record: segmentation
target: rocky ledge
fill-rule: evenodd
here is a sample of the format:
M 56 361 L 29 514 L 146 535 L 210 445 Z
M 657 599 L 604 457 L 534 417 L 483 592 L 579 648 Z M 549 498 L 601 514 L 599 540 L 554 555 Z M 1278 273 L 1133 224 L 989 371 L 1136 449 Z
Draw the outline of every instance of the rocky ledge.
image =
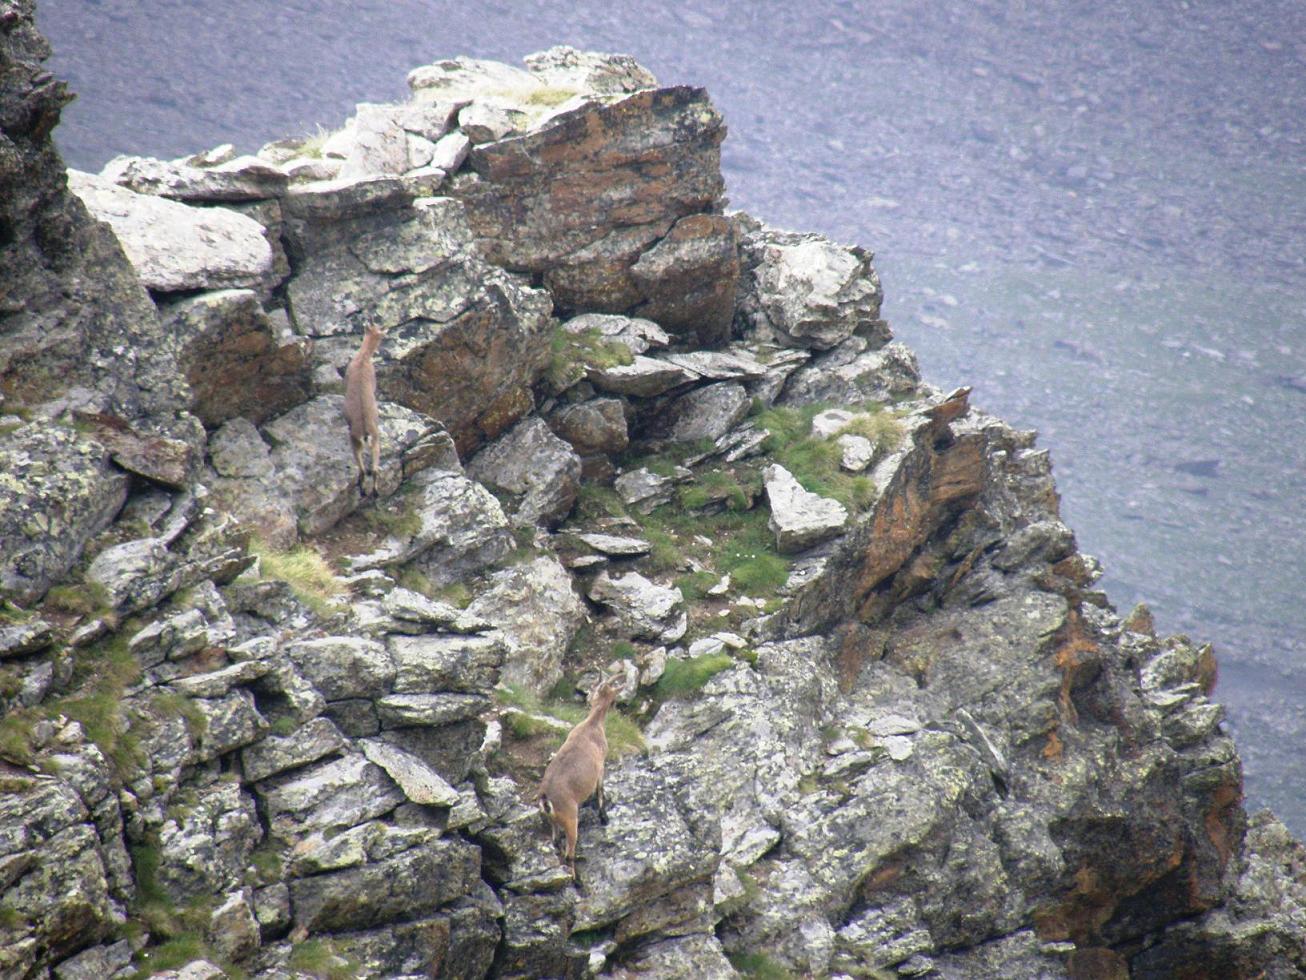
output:
M 225 146 L 174 161 L 121 157 L 97 175 L 66 174 L 49 139 L 68 93 L 46 73 L 30 0 L 0 1 L 0 787 L 0 977 L 436 976 L 1291 977 L 1306 971 L 1306 853 L 1272 816 L 1244 814 L 1239 757 L 1222 724 L 1211 648 L 1156 632 L 1145 608 L 1119 616 L 1060 516 L 1049 458 L 1034 439 L 921 380 L 911 352 L 891 338 L 870 253 L 724 211 L 720 116 L 701 88 L 663 87 L 630 58 L 553 48 L 516 67 L 461 58 L 414 69 L 407 103 L 364 106 L 337 132 L 273 143 L 246 157 Z M 608 824 L 584 812 L 573 885 L 532 802 L 536 781 L 600 672 L 621 678 L 619 708 L 609 716 Z M 382 441 L 378 499 L 360 499 L 341 411 L 342 370 L 369 321 L 389 328 L 377 360 Z

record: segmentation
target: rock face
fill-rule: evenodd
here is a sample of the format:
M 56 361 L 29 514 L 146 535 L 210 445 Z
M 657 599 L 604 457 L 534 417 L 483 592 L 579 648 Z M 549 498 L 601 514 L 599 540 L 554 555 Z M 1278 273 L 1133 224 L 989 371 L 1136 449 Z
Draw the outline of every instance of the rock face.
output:
M 491 260 L 510 269 L 542 274 L 558 305 L 565 310 L 623 312 L 646 307 L 666 317 L 657 321 L 668 330 L 716 342 L 726 334 L 732 311 L 731 270 L 738 271 L 730 225 L 710 212 L 719 209 L 723 188 L 719 170 L 719 147 L 725 133 L 721 118 L 701 89 L 680 87 L 639 92 L 609 105 L 587 105 L 560 115 L 543 131 L 475 148 L 468 160 L 474 174 L 455 181 L 451 192 L 465 203 L 474 235 Z M 674 276 L 662 279 L 657 272 L 674 267 Z
M 94 183 L 141 214 L 234 215 L 272 260 L 240 288 L 220 289 L 223 261 L 197 248 L 169 257 L 200 271 L 184 296 L 157 279 L 152 300 L 111 236 L 67 192 L 48 136 L 67 93 L 44 73 L 29 2 L 0 5 L 0 657 L 0 976 L 570 976 L 1285 977 L 1306 974 L 1306 853 L 1270 815 L 1246 818 L 1238 757 L 1213 700 L 1215 654 L 1183 637 L 1158 637 L 1143 607 L 1122 620 L 1094 585 L 1100 571 L 1061 520 L 1048 457 L 1024 434 L 921 382 L 910 350 L 891 342 L 869 253 L 720 213 L 719 118 L 699 89 L 662 89 L 629 57 L 550 49 L 518 68 L 462 58 L 416 69 L 411 104 L 366 106 L 320 146 L 286 140 L 245 158 L 222 146 L 178 162 L 119 158 Z M 586 710 L 574 693 L 609 675 L 620 679 L 620 704 L 607 717 L 606 824 L 587 806 L 580 814 L 576 890 L 531 800 L 546 760 Z M 360 498 L 342 415 L 341 371 L 371 320 L 391 327 L 378 359 L 382 456 L 376 498 Z M 557 371 L 559 351 L 589 350 Z

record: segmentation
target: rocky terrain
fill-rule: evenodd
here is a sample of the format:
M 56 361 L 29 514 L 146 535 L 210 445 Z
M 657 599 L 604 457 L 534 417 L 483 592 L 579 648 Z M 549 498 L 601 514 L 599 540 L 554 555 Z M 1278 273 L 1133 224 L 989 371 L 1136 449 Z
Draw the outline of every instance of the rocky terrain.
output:
M 340 130 L 239 155 L 223 146 L 176 161 L 118 157 L 96 175 L 65 171 L 49 140 L 68 92 L 41 67 L 48 51 L 25 0 L 0 4 L 0 595 L 0 974 L 6 977 L 583 976 L 1294 977 L 1306 969 L 1306 853 L 1272 816 L 1244 813 L 1240 762 L 1211 695 L 1217 670 L 1210 647 L 1157 634 L 1144 607 L 1122 618 L 1094 585 L 1101 572 L 1060 519 L 1050 461 L 1032 437 L 970 407 L 968 390 L 936 391 L 880 316 L 882 292 L 869 252 L 724 211 L 720 115 L 703 89 L 663 86 L 630 58 L 554 48 L 513 66 L 455 58 L 414 69 L 407 103 L 361 106 Z M 537 778 L 601 672 L 624 677 L 620 711 L 609 718 L 608 823 L 583 815 L 575 886 L 558 860 L 532 798 Z M 379 500 L 359 498 L 342 411 L 342 370 L 372 320 L 389 328 L 377 361 L 383 449 Z

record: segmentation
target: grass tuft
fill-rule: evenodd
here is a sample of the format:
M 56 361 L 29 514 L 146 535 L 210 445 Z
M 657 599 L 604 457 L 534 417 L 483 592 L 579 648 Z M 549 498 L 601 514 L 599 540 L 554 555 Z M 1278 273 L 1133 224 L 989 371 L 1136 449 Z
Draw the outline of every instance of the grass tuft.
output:
M 730 962 L 741 975 L 752 980 L 794 980 L 796 975 L 765 953 L 737 953 L 729 955 Z
M 677 698 L 683 698 L 700 690 L 713 676 L 734 665 L 734 659 L 727 653 L 713 653 L 682 660 L 668 660 L 665 671 L 654 687 L 654 697 L 661 701 Z
M 596 329 L 588 329 L 575 334 L 559 326 L 551 339 L 549 357 L 543 375 L 555 392 L 565 391 L 583 379 L 588 368 L 601 370 L 633 363 L 634 356 L 626 344 L 606 338 Z
M 301 601 L 320 616 L 327 617 L 340 611 L 339 600 L 346 591 L 346 586 L 337 577 L 321 554 L 310 546 L 301 544 L 288 551 L 280 551 L 272 548 L 262 541 L 256 539 L 251 541 L 250 549 L 260 558 L 261 575 L 266 579 L 274 579 L 286 582 Z
M 544 702 L 536 695 L 520 687 L 505 685 L 495 689 L 496 700 L 502 705 L 533 715 L 545 715 L 573 726 L 584 720 L 589 712 L 588 706 L 571 701 L 556 701 Z M 608 760 L 612 761 L 634 754 L 642 754 L 645 750 L 644 738 L 638 724 L 615 707 L 607 712 L 605 731 L 608 742 Z M 541 737 L 553 743 L 554 747 L 560 746 L 565 738 L 565 732 L 520 713 L 514 713 L 505 717 L 507 730 L 515 737 L 522 739 Z

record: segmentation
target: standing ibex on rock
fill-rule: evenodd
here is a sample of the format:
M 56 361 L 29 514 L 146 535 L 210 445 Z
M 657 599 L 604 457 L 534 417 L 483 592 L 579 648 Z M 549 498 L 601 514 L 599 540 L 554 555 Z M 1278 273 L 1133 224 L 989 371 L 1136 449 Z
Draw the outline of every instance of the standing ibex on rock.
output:
M 365 326 L 363 339 L 359 350 L 351 360 L 345 372 L 345 388 L 344 413 L 348 424 L 350 440 L 358 474 L 358 486 L 360 494 L 365 494 L 365 479 L 367 471 L 364 464 L 363 450 L 365 441 L 370 441 L 372 486 L 371 495 L 377 497 L 377 480 L 380 454 L 379 419 L 376 395 L 376 378 L 372 359 L 386 333 L 374 322 Z
M 551 822 L 552 839 L 556 848 L 558 841 L 558 831 L 562 829 L 566 838 L 565 857 L 574 880 L 579 806 L 596 793 L 600 822 L 607 824 L 606 803 L 603 788 L 604 763 L 607 752 L 607 741 L 604 727 L 606 715 L 617 699 L 619 674 L 598 683 L 589 696 L 590 712 L 586 719 L 573 728 L 546 768 L 538 794 L 541 810 Z

